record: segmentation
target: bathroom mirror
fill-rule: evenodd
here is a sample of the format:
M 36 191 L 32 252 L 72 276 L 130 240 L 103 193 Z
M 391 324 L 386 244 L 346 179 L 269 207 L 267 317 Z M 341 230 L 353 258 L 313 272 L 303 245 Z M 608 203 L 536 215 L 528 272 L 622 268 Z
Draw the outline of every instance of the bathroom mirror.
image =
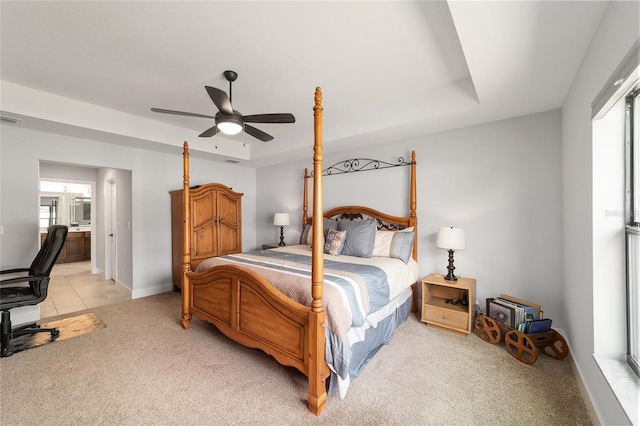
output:
M 91 221 L 91 198 L 83 197 L 76 197 L 71 200 L 70 207 L 70 225 L 73 226 L 77 225 L 80 226 L 86 225 L 90 225 Z

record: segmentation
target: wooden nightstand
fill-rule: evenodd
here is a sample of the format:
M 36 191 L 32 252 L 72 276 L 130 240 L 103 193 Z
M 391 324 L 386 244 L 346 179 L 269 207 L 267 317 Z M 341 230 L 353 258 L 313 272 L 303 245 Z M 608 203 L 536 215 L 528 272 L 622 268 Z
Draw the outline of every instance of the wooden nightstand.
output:
M 422 322 L 456 332 L 468 334 L 472 331 L 473 316 L 475 300 L 475 289 L 476 279 L 459 277 L 457 281 L 451 281 L 445 280 L 443 275 L 439 274 L 431 274 L 422 279 L 422 295 L 421 318 Z M 467 305 L 462 304 L 464 290 L 467 292 Z M 446 303 L 446 300 L 453 300 L 454 298 L 459 300 L 457 304 Z
M 265 250 L 275 248 L 281 247 L 276 243 L 270 243 L 268 244 L 262 244 L 262 249 Z

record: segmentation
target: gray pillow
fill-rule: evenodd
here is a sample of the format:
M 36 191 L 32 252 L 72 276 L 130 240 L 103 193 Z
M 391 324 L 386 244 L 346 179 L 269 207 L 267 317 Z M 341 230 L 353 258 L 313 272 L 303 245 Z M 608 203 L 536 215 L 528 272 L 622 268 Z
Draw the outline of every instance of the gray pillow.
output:
M 311 245 L 312 237 L 312 225 L 306 224 L 301 235 L 300 240 L 300 244 L 306 244 Z M 329 229 L 337 230 L 338 224 L 339 223 L 335 220 L 328 219 L 323 217 L 323 235 L 326 239 Z
M 338 221 L 326 218 L 323 218 L 323 228 L 324 226 L 323 233 L 326 239 L 329 229 L 338 230 Z
M 368 258 L 372 256 L 375 245 L 376 223 L 372 220 L 368 219 L 363 221 L 356 221 L 342 220 L 338 221 L 338 231 L 347 230 L 346 239 L 341 254 L 345 255 Z

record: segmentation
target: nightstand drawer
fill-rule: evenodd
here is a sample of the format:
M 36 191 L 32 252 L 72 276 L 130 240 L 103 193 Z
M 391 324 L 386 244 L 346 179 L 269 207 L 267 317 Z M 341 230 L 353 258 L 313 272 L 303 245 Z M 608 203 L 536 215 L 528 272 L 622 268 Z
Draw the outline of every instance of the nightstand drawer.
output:
M 468 321 L 468 314 L 464 312 L 455 311 L 448 309 L 431 306 L 423 313 L 423 321 L 432 322 L 447 327 L 465 330 L 467 329 Z

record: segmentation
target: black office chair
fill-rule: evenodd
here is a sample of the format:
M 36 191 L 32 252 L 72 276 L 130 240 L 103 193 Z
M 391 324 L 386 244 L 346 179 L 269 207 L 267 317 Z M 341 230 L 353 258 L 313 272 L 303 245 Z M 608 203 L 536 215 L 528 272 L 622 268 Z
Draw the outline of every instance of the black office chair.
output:
M 0 304 L 1 316 L 0 329 L 1 357 L 11 356 L 14 352 L 10 341 L 16 337 L 41 332 L 49 332 L 52 340 L 57 338 L 60 332 L 56 329 L 45 329 L 34 323 L 18 327 L 12 330 L 10 316 L 10 309 L 22 306 L 36 305 L 45 300 L 47 296 L 51 270 L 57 259 L 65 242 L 69 227 L 62 225 L 53 225 L 48 229 L 48 233 L 38 253 L 29 268 L 19 268 L 1 271 L 0 274 L 29 274 L 0 281 Z

